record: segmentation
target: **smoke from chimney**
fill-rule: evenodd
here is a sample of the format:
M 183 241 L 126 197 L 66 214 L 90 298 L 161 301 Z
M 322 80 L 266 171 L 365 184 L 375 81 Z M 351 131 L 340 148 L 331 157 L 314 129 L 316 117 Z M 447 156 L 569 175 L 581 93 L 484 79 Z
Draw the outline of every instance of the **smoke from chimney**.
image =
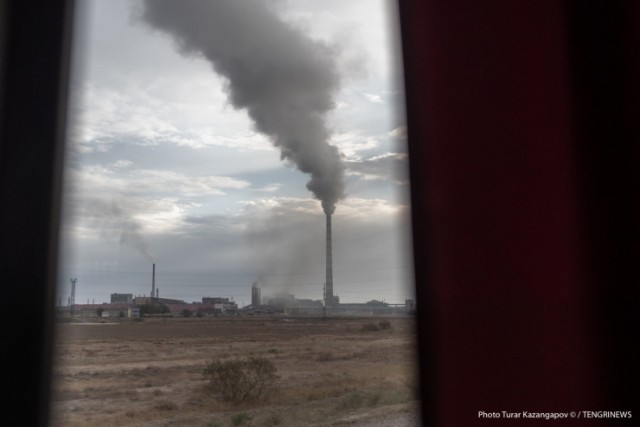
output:
M 126 245 L 135 249 L 150 262 L 153 263 L 153 258 L 149 249 L 148 244 L 143 235 L 143 226 L 132 216 L 132 209 L 124 199 L 107 201 L 98 199 L 94 199 L 89 203 L 83 204 L 82 208 L 84 212 L 82 214 L 94 219 L 94 227 L 100 231 L 101 237 L 113 239 L 119 237 L 120 245 Z
M 148 261 L 153 262 L 153 258 L 149 251 L 148 246 L 146 241 L 140 232 L 141 228 L 139 224 L 132 222 L 123 225 L 123 229 L 120 238 L 120 244 L 126 244 L 138 250 Z
M 230 103 L 237 109 L 246 109 L 257 130 L 266 135 L 281 152 L 281 158 L 292 162 L 300 171 L 312 175 L 306 187 L 321 201 L 325 214 L 332 214 L 338 201 L 344 197 L 344 165 L 338 149 L 328 143 L 330 132 L 326 124 L 325 114 L 335 107 L 334 98 L 340 83 L 337 67 L 337 49 L 312 39 L 278 17 L 270 4 L 262 0 L 225 1 L 173 0 L 146 0 L 141 15 L 142 19 L 151 26 L 171 35 L 181 53 L 185 55 L 202 56 L 210 62 L 216 73 L 226 78 L 226 90 Z

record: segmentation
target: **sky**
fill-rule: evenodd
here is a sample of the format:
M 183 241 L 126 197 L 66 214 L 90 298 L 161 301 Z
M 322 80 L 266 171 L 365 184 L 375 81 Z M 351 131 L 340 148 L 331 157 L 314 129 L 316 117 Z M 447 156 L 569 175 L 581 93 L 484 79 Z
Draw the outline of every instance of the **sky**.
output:
M 63 305 L 67 303 L 71 278 L 77 278 L 75 303 L 108 302 L 110 293 L 150 294 L 152 261 L 156 263 L 156 283 L 161 297 L 199 302 L 203 296 L 229 297 L 242 306 L 250 303 L 251 284 L 258 281 L 264 295 L 286 292 L 301 298 L 321 299 L 325 277 L 325 204 L 332 205 L 334 290 L 342 302 L 364 302 L 375 299 L 397 304 L 414 295 L 413 289 L 402 68 L 395 6 L 380 0 L 273 0 L 264 9 L 265 21 L 246 23 L 259 6 L 237 14 L 205 9 L 192 11 L 191 17 L 154 1 L 155 12 L 138 0 L 89 1 L 77 3 L 68 116 L 64 204 L 58 296 Z

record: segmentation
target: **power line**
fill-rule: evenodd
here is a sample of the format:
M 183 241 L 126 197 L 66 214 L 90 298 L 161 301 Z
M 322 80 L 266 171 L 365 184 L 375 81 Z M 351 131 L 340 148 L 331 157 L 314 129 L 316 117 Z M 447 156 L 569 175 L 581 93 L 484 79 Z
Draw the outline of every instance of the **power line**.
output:
M 269 273 L 265 274 L 259 273 L 201 273 L 175 272 L 169 272 L 163 271 L 157 273 L 157 277 L 166 276 L 208 277 L 227 276 L 236 277 L 248 277 L 255 278 L 256 276 L 263 277 L 300 276 L 324 276 L 325 272 L 321 271 L 306 273 Z M 399 267 L 383 267 L 360 269 L 338 270 L 334 270 L 334 274 L 340 274 L 354 272 L 383 271 L 386 270 L 412 270 L 412 266 L 403 266 Z M 109 270 L 79 269 L 74 269 L 72 271 L 97 273 L 118 274 L 149 275 L 149 272 L 131 271 Z

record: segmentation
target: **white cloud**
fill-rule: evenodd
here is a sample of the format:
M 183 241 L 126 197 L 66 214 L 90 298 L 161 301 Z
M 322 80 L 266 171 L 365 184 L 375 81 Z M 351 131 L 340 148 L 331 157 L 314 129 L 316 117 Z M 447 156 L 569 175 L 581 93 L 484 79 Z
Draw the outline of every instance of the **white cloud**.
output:
M 406 126 L 401 126 L 394 129 L 387 134 L 391 137 L 402 140 L 406 140 L 407 136 L 407 130 Z
M 80 239 L 102 241 L 124 241 L 123 236 L 137 236 L 136 241 L 144 241 L 143 236 L 176 232 L 184 226 L 184 218 L 188 211 L 189 206 L 174 198 L 158 198 L 154 199 L 142 197 L 124 196 L 97 193 L 92 195 L 88 195 L 77 206 L 73 219 L 68 225 L 75 237 Z
M 250 218 L 265 217 L 287 217 L 295 215 L 302 215 L 320 217 L 324 215 L 319 201 L 311 198 L 277 197 L 273 197 L 242 202 L 244 207 L 239 216 Z M 378 221 L 386 217 L 406 214 L 408 206 L 400 204 L 395 204 L 383 199 L 370 199 L 350 197 L 338 203 L 334 217 L 338 220 L 345 220 L 349 221 L 356 220 L 373 220 Z
M 167 142 L 173 143 L 179 146 L 197 149 L 203 148 L 209 146 L 216 146 L 233 148 L 239 151 L 269 151 L 276 152 L 278 151 L 271 143 L 266 136 L 252 131 L 235 132 L 229 135 L 221 135 L 216 133 L 216 130 L 210 127 L 202 127 L 202 128 L 175 134 L 166 138 Z
M 223 176 L 190 176 L 172 171 L 131 168 L 132 162 L 124 160 L 119 160 L 109 165 L 88 165 L 76 170 L 69 171 L 67 197 L 68 224 L 78 237 L 97 239 L 103 238 L 116 239 L 124 233 L 132 231 L 147 234 L 174 233 L 184 229 L 185 225 L 184 219 L 194 211 L 205 206 L 201 200 L 223 195 L 229 191 L 238 191 L 249 188 L 250 184 L 245 181 Z
M 365 135 L 358 131 L 348 132 L 336 133 L 331 136 L 330 143 L 338 147 L 341 153 L 348 159 L 359 159 L 359 152 L 377 147 L 379 144 L 378 140 L 374 137 L 369 135 Z
M 133 194 L 153 197 L 159 194 L 170 194 L 176 197 L 188 198 L 201 196 L 222 195 L 227 190 L 235 190 L 248 188 L 250 184 L 245 181 L 223 176 L 190 176 L 172 171 L 145 169 L 132 169 L 122 170 L 117 161 L 113 168 L 97 165 L 85 166 L 75 173 L 70 179 L 77 184 L 81 192 L 86 193 L 104 192 L 119 195 Z
M 132 161 L 123 159 L 120 159 L 113 163 L 112 167 L 116 169 L 120 169 L 129 168 L 133 166 L 134 165 Z
M 382 96 L 369 93 L 365 93 L 364 95 L 369 101 L 373 103 L 382 104 L 383 102 Z
M 408 183 L 408 157 L 407 153 L 387 153 L 366 159 L 362 159 L 346 162 L 348 175 L 358 176 L 365 180 L 376 180 L 393 181 L 399 184 L 404 184 Z
M 273 183 L 275 184 L 271 184 L 255 189 L 255 191 L 262 192 L 272 193 L 278 191 L 281 187 L 281 185 L 277 183 Z
M 197 149 L 209 146 L 221 146 L 235 148 L 242 151 L 250 150 L 275 151 L 268 138 L 252 130 L 252 125 L 245 112 L 231 109 L 226 106 L 226 97 L 214 83 L 204 80 L 191 82 L 210 96 L 191 96 L 191 91 L 186 91 L 180 96 L 153 88 L 159 83 L 149 83 L 132 78 L 114 87 L 91 84 L 76 88 L 77 94 L 73 101 L 69 131 L 69 139 L 79 153 L 106 152 L 115 144 L 132 144 L 155 146 L 161 144 L 170 144 Z M 185 86 L 185 82 L 177 77 L 173 79 L 160 78 L 163 87 Z

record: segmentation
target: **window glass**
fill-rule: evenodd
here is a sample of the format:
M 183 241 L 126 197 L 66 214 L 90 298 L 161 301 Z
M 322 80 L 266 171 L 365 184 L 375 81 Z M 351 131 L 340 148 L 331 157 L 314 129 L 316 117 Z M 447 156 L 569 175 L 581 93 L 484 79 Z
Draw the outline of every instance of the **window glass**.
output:
M 364 423 L 383 414 L 392 421 L 418 424 L 413 314 L 415 310 L 409 238 L 408 185 L 402 70 L 395 4 L 383 1 L 119 1 L 78 1 L 74 33 L 62 250 L 57 301 L 58 332 L 52 413 L 55 425 L 155 425 L 171 421 L 177 425 L 297 425 L 331 423 L 357 416 Z M 255 387 L 238 391 L 241 376 Z

